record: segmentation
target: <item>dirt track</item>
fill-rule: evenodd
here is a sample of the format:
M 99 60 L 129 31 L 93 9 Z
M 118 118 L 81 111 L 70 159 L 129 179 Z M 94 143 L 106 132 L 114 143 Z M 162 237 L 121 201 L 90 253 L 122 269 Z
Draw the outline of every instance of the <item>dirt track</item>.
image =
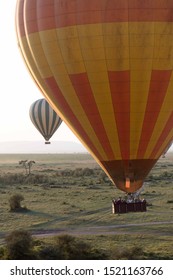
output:
M 64 228 L 49 230 L 45 230 L 33 231 L 32 234 L 34 236 L 41 237 L 45 237 L 59 235 L 63 234 L 78 235 L 97 235 L 108 234 L 112 235 L 119 234 L 136 234 L 143 233 L 143 230 L 145 230 L 145 227 L 150 226 L 150 230 L 146 232 L 148 233 L 146 234 L 153 234 L 164 235 L 168 235 L 172 236 L 172 232 L 168 233 L 163 232 L 163 233 L 158 230 L 156 230 L 152 229 L 152 226 L 158 225 L 169 224 L 173 224 L 173 221 L 163 221 L 161 222 L 153 222 L 133 224 L 120 225 L 104 226 L 100 226 L 71 228 L 66 229 Z M 129 230 L 133 227 L 133 231 Z M 123 229 L 127 229 L 128 230 L 123 230 Z

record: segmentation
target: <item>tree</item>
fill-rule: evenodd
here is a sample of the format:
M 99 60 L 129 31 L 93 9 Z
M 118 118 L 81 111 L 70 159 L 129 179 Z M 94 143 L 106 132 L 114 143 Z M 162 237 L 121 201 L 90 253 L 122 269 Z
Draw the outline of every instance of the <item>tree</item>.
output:
M 26 174 L 26 175 L 30 175 L 31 173 L 31 168 L 34 163 L 35 165 L 35 161 L 31 160 L 30 161 L 26 160 L 21 160 L 20 162 L 19 160 L 19 165 L 22 165 L 24 167 Z
M 27 160 L 21 160 L 20 162 L 19 160 L 19 165 L 22 165 L 24 168 L 27 176 Z
M 28 173 L 30 176 L 31 172 L 31 168 L 34 163 L 35 165 L 35 161 L 28 161 L 27 165 L 28 163 Z

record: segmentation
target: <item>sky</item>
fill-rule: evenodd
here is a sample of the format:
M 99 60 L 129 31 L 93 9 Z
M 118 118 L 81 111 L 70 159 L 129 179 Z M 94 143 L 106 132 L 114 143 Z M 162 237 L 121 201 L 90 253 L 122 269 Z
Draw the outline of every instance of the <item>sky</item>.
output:
M 29 116 L 29 109 L 31 104 L 38 99 L 43 97 L 43 96 L 33 81 L 24 63 L 17 45 L 17 39 L 15 31 L 15 12 L 16 0 L 0 0 L 0 27 L 1 25 L 0 34 L 0 88 L 0 142 L 13 141 L 41 141 L 44 139 L 36 129 L 32 123 Z M 51 141 L 71 141 L 79 143 L 80 142 L 67 126 L 63 122 L 51 139 Z

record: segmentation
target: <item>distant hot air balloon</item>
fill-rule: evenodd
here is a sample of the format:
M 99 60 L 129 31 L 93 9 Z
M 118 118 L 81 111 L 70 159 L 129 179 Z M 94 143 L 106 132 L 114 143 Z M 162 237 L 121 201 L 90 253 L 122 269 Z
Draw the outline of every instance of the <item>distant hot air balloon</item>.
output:
M 63 0 L 18 0 L 16 12 L 16 26 L 19 46 L 26 64 L 32 76 L 41 89 L 45 97 L 66 123 L 85 145 L 100 165 L 120 190 L 130 193 L 137 191 L 142 185 L 145 178 L 159 158 L 170 144 L 173 139 L 173 0 Z
M 49 139 L 50 139 L 61 124 L 62 122 L 61 118 L 58 116 L 45 99 L 40 99 L 36 101 L 31 105 L 29 113 L 31 121 L 44 138 L 46 140 L 45 144 L 50 144 Z

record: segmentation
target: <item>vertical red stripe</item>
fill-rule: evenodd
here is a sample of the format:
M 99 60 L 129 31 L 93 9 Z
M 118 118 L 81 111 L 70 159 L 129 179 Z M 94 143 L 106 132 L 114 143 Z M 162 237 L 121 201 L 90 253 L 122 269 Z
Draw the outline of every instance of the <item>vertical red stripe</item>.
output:
M 130 72 L 128 71 L 118 71 L 112 72 L 112 71 L 108 73 L 109 75 L 109 79 L 112 98 L 112 101 L 114 109 L 115 119 L 117 127 L 120 146 L 122 158 L 123 160 L 129 159 L 130 153 Z
M 80 136 L 84 141 L 86 144 L 99 160 L 103 159 L 91 141 L 89 137 L 74 114 L 66 101 L 59 88 L 54 78 L 52 77 L 50 77 L 45 79 L 45 82 L 50 89 L 52 93 L 53 98 L 57 101 L 55 102 L 58 103 L 58 106 L 57 106 L 60 111 L 65 117 L 66 120 L 72 125 L 74 129 Z
M 106 154 L 109 159 L 113 159 L 115 157 L 114 156 L 109 140 L 104 126 L 95 100 L 93 94 L 88 78 L 86 73 L 82 73 L 80 74 L 73 74 L 69 75 L 74 88 L 82 107 L 85 112 L 88 119 L 100 142 Z
M 155 157 L 161 146 L 164 142 L 164 141 L 169 134 L 173 126 L 173 114 L 172 112 L 161 134 L 152 152 L 150 157 L 151 159 L 155 158 Z
M 138 158 L 143 158 L 143 157 L 145 153 L 154 129 L 159 114 L 161 109 L 162 104 L 166 94 L 171 75 L 172 71 L 170 70 L 153 70 L 152 72 L 150 86 L 147 104 L 146 106 L 146 110 L 144 118 L 142 130 L 139 144 L 138 153 Z

